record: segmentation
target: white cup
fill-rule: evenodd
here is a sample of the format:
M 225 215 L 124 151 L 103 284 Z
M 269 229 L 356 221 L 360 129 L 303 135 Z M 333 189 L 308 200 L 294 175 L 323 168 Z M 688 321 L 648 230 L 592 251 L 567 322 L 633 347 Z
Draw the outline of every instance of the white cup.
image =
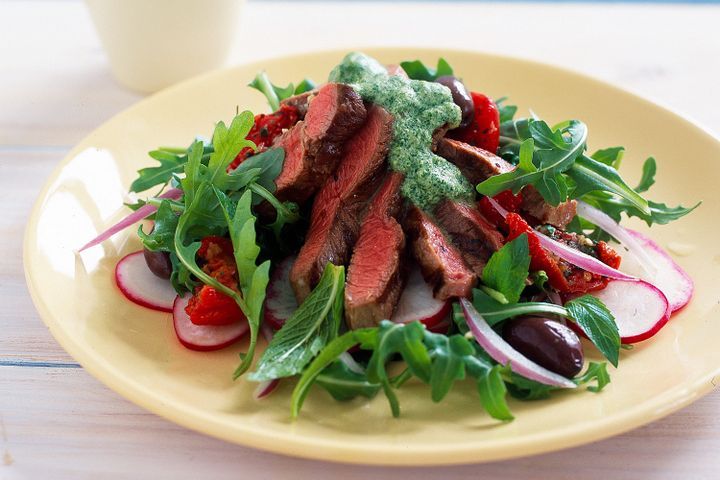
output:
M 240 24 L 240 13 L 245 0 L 86 0 L 91 16 L 110 61 L 112 71 L 119 83 L 131 89 L 143 92 L 153 92 L 189 77 L 223 66 L 227 60 Z

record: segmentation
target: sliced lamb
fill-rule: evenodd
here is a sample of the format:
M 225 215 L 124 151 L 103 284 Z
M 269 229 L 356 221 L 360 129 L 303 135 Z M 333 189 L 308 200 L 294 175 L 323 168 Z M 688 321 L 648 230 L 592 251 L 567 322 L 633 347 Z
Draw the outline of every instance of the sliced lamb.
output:
M 317 282 L 328 261 L 337 265 L 346 264 L 359 232 L 359 226 L 367 201 L 376 189 L 377 179 L 381 171 L 389 148 L 392 135 L 392 116 L 381 107 L 373 106 L 368 111 L 367 120 L 363 126 L 345 145 L 343 157 L 335 174 L 320 190 L 314 200 L 311 216 L 311 223 L 306 236 L 306 240 L 299 253 L 290 275 L 291 283 L 299 303 L 303 301 Z
M 317 94 L 319 90 L 315 89 L 284 99 L 279 103 L 282 105 L 286 105 L 294 107 L 297 109 L 300 119 L 303 119 L 307 113 L 310 102 L 313 96 Z
M 503 235 L 488 222 L 474 206 L 448 199 L 440 203 L 435 209 L 435 214 L 440 224 L 450 236 L 454 244 L 460 252 L 463 258 L 477 276 L 480 277 L 489 257 L 503 245 Z
M 522 189 L 522 202 L 519 208 L 534 220 L 536 224 L 550 224 L 558 228 L 563 229 L 569 224 L 576 215 L 577 211 L 577 202 L 574 200 L 569 200 L 554 207 L 546 202 L 541 195 L 531 184 Z
M 458 250 L 448 241 L 443 233 L 430 217 L 417 207 L 413 205 L 408 211 L 404 220 L 403 225 L 410 241 L 412 254 L 420 266 L 423 276 L 428 283 L 434 286 L 434 296 L 442 301 L 454 297 L 469 297 L 477 279 L 476 275 L 467 266 Z
M 396 218 L 402 202 L 400 193 L 403 177 L 400 173 L 390 173 L 375 196 L 363 221 L 347 272 L 347 281 L 345 291 L 345 316 L 348 326 L 352 329 L 376 326 L 382 320 L 391 318 L 402 289 L 401 263 L 405 246 L 405 236 Z
M 343 150 L 343 143 L 355 133 L 365 121 L 367 113 L 361 98 L 351 87 L 341 84 L 331 83 L 325 85 L 313 96 L 304 119 L 280 137 L 276 144 L 285 150 L 285 160 L 282 171 L 276 180 L 276 197 L 282 201 L 291 201 L 302 203 L 312 196 L 335 170 Z
M 497 155 L 482 149 L 457 140 L 443 138 L 437 144 L 437 154 L 456 165 L 471 183 L 477 184 L 492 176 L 513 171 L 515 167 Z M 562 203 L 557 206 L 553 206 L 547 203 L 533 186 L 529 185 L 522 189 L 523 202 L 520 207 L 522 211 L 536 220 L 538 224 L 548 223 L 563 229 L 574 217 L 576 213 L 576 201 L 570 200 Z
M 436 153 L 457 166 L 466 178 L 473 184 L 477 184 L 492 176 L 513 171 L 515 167 L 500 157 L 492 153 L 482 149 L 457 140 L 447 138 L 443 138 L 437 144 Z

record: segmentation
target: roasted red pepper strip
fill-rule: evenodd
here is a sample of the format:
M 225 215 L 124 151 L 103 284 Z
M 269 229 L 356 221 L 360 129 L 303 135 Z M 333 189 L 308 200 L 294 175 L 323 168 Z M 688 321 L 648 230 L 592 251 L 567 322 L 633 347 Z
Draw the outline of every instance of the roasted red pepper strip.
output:
M 259 114 L 255 116 L 254 124 L 246 138 L 252 141 L 261 149 L 271 146 L 273 142 L 285 129 L 289 129 L 297 123 L 299 119 L 299 114 L 296 107 L 282 104 L 277 111 L 270 114 Z M 228 171 L 234 170 L 237 166 L 254 153 L 252 148 L 245 147 L 237 156 L 228 168 Z
M 474 105 L 474 114 L 472 122 L 468 126 L 461 128 L 452 130 L 448 133 L 448 137 L 468 143 L 493 153 L 496 153 L 499 145 L 499 111 L 495 103 L 488 97 L 482 93 L 474 92 L 470 92 Z
M 520 191 L 517 195 L 513 194 L 511 190 L 506 190 L 499 193 L 493 197 L 494 200 L 509 212 L 516 212 L 519 208 L 522 202 L 522 195 Z M 489 201 L 487 197 L 482 197 L 479 202 L 479 207 L 481 212 L 485 218 L 497 227 L 506 228 L 506 223 L 501 215 Z
M 585 293 L 605 288 L 609 280 L 608 278 L 588 272 L 559 258 L 541 247 L 536 233 L 521 216 L 515 213 L 509 213 L 505 219 L 509 228 L 508 241 L 512 240 L 523 233 L 527 233 L 530 254 L 531 258 L 530 269 L 535 271 L 542 270 L 546 272 L 550 286 L 562 293 Z M 593 247 L 595 256 L 604 263 L 614 268 L 618 267 L 620 263 L 620 257 L 604 242 L 598 242 Z M 576 237 L 569 233 L 556 230 L 557 234 L 552 238 L 567 244 L 571 243 Z
M 230 297 L 208 285 L 202 285 L 197 287 L 186 308 L 191 321 L 198 325 L 225 325 L 245 319 L 244 315 L 234 300 Z M 237 282 L 237 270 L 233 254 L 233 249 L 231 241 L 223 237 L 211 236 L 203 239 L 197 254 L 205 263 L 202 269 L 209 275 L 232 290 L 238 291 Z

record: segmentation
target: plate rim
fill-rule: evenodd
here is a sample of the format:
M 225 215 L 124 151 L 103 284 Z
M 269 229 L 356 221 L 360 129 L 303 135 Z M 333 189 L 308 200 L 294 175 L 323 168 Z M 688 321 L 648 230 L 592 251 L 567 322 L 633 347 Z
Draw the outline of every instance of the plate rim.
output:
M 659 419 L 688 405 L 714 390 L 713 380 L 720 375 L 720 365 L 680 392 L 674 392 L 668 405 L 668 398 L 642 403 L 610 418 L 592 421 L 577 430 L 577 423 L 554 429 L 551 433 L 530 434 L 508 440 L 500 440 L 490 445 L 470 441 L 452 450 L 414 446 L 410 449 L 388 452 L 378 447 L 355 450 L 353 446 L 303 437 L 247 427 L 225 429 L 199 408 L 180 407 L 180 402 L 168 402 L 138 382 L 129 381 L 106 361 L 98 362 L 66 333 L 45 303 L 28 267 L 39 216 L 48 193 L 65 166 L 70 163 L 82 146 L 91 141 L 98 131 L 158 98 L 201 84 L 209 78 L 226 75 L 231 71 L 262 65 L 270 61 L 276 62 L 305 55 L 322 56 L 335 55 L 339 57 L 350 51 L 363 51 L 372 54 L 409 54 L 442 56 L 451 53 L 491 58 L 548 70 L 608 89 L 613 93 L 632 97 L 649 108 L 659 109 L 719 146 L 720 140 L 711 129 L 655 100 L 570 68 L 521 57 L 470 49 L 394 46 L 316 50 L 266 57 L 211 71 L 184 81 L 148 96 L 110 117 L 77 142 L 49 174 L 34 203 L 24 231 L 23 246 L 23 269 L 27 287 L 38 314 L 55 339 L 90 375 L 127 400 L 167 420 L 197 432 L 248 447 L 296 457 L 353 464 L 395 466 L 416 466 L 474 464 L 535 455 L 581 445 L 617 435 Z

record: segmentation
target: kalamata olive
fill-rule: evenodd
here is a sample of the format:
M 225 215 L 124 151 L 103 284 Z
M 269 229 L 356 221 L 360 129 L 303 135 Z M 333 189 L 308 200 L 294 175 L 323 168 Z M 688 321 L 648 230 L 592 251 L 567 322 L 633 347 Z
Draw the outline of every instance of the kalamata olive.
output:
M 464 127 L 470 124 L 473 118 L 474 112 L 474 104 L 472 98 L 463 83 L 457 77 L 450 75 L 439 77 L 434 81 L 448 87 L 452 95 L 454 103 L 460 107 L 462 113 L 462 117 L 460 127 Z
M 532 361 L 545 368 L 568 378 L 572 378 L 582 370 L 584 356 L 581 343 L 577 335 L 566 326 L 554 320 L 538 317 L 521 317 L 507 321 L 503 327 L 503 338 L 513 347 Z
M 169 254 L 168 252 L 158 251 L 152 251 L 144 247 L 144 258 L 150 270 L 157 276 L 164 279 L 169 279 L 172 272 L 172 265 Z

